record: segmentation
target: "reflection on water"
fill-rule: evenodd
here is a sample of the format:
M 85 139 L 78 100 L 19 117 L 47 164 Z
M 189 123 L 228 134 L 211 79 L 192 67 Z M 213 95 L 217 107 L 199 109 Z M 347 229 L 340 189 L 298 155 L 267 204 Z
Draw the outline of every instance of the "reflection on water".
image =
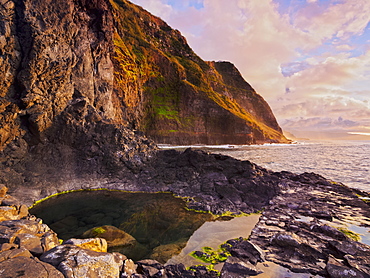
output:
M 293 272 L 288 269 L 281 266 L 272 262 L 266 262 L 262 263 L 258 263 L 257 266 L 259 268 L 263 271 L 263 273 L 253 277 L 262 278 L 291 278 L 289 277 L 296 278 L 323 278 L 323 277 L 319 275 L 315 275 L 307 273 L 297 273 Z
M 169 264 L 183 263 L 187 267 L 201 263 L 200 261 L 190 256 L 190 253 L 197 250 L 201 250 L 205 246 L 217 249 L 221 244 L 230 239 L 242 237 L 248 238 L 252 230 L 259 220 L 260 214 L 251 214 L 253 215 L 238 217 L 228 221 L 222 221 L 206 222 L 197 230 L 193 234 L 188 241 L 185 247 L 180 254 L 173 257 L 166 263 Z

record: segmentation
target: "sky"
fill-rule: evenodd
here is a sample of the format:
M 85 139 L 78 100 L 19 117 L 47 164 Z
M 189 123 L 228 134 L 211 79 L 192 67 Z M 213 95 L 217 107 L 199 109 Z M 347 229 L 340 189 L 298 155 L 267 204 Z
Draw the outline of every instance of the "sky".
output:
M 245 79 L 270 105 L 281 127 L 296 136 L 314 139 L 357 139 L 370 140 L 370 0 L 131 0 L 165 21 L 173 28 L 177 29 L 185 36 L 192 49 L 205 61 L 229 61 L 236 65 Z

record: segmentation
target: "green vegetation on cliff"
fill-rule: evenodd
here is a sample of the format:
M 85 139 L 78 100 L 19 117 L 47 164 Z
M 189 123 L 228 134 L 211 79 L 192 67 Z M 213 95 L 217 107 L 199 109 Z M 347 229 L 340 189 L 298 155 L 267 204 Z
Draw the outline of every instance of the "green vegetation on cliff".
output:
M 115 26 L 113 40 L 115 49 L 113 58 L 115 82 L 115 89 L 118 98 L 124 106 L 124 115 L 132 125 L 143 131 L 160 143 L 227 143 L 246 144 L 268 142 L 287 142 L 267 104 L 239 74 L 228 74 L 229 70 L 236 71 L 235 67 L 229 63 L 205 62 L 193 52 L 180 32 L 171 28 L 159 18 L 152 15 L 141 8 L 124 0 L 110 0 L 114 11 Z M 246 95 L 251 103 L 246 105 L 241 101 Z

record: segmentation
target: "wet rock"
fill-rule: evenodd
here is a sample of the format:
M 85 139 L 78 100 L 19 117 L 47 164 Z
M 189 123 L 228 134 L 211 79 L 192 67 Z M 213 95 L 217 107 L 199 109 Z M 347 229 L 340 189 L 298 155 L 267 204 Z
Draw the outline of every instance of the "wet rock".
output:
M 122 230 L 113 226 L 105 225 L 104 226 L 98 227 L 93 228 L 85 232 L 82 236 L 84 238 L 97 237 L 105 239 L 108 245 L 109 251 L 115 251 L 124 254 L 129 251 L 137 245 L 136 239 L 127 233 Z
M 326 266 L 326 271 L 327 271 L 330 278 L 365 278 L 370 277 L 370 275 L 368 275 L 361 271 L 356 269 L 350 268 L 346 266 L 330 255 L 329 258 L 328 262 Z
M 246 260 L 255 265 L 259 262 L 264 262 L 265 260 L 265 256 L 263 250 L 256 245 L 245 239 L 241 238 L 237 239 L 229 240 L 221 247 L 227 248 L 225 249 L 234 257 L 244 260 Z
M 350 239 L 344 234 L 330 224 L 331 217 L 324 218 L 324 214 L 336 217 L 336 221 L 344 223 L 349 220 L 357 221 L 359 225 L 367 225 L 370 214 L 369 207 L 357 197 L 354 190 L 344 186 L 333 183 L 316 174 L 308 173 L 296 175 L 283 172 L 274 174 L 281 178 L 280 185 L 282 190 L 270 203 L 263 212 L 259 222 L 252 232 L 249 240 L 268 252 L 266 259 L 289 268 L 292 272 L 307 272 L 323 276 L 327 275 L 327 264 L 329 256 L 341 260 L 348 258 L 347 262 L 344 266 L 351 270 L 368 274 L 367 260 L 362 259 L 369 255 L 368 246 Z M 329 266 L 329 269 L 337 269 L 337 267 Z
M 154 248 L 152 253 L 149 257 L 160 262 L 163 263 L 167 262 L 171 257 L 180 253 L 182 249 L 186 246 L 186 241 L 182 241 L 184 242 L 170 243 L 172 244 L 159 245 L 158 247 Z
M 281 247 L 291 247 L 298 248 L 303 242 L 302 238 L 301 238 L 295 234 L 290 232 L 282 232 L 274 235 L 271 239 L 271 243 L 275 245 L 277 245 Z
M 345 255 L 344 258 L 345 262 L 351 267 L 361 271 L 365 273 L 370 277 L 370 254 L 362 253 L 364 254 L 359 254 L 355 256 L 349 255 Z
M 50 225 L 51 228 L 57 230 L 63 227 L 77 227 L 78 225 L 78 221 L 76 217 L 72 216 L 68 216 L 64 218 L 58 221 L 57 221 Z
M 155 277 L 155 275 L 163 273 L 163 270 L 162 272 L 160 271 L 164 269 L 164 265 L 155 260 L 149 259 L 145 259 L 147 260 L 141 260 L 137 262 L 137 269 L 138 273 L 140 273 L 146 276 L 147 277 Z
M 353 241 L 353 240 L 348 239 L 345 241 L 330 241 L 328 245 L 335 253 L 338 257 L 343 258 L 347 256 L 348 259 L 356 257 L 360 258 L 366 257 L 370 258 L 370 246 L 367 245 L 360 242 Z
M 343 240 L 348 240 L 348 238 L 341 232 L 337 229 L 328 225 L 315 225 L 311 227 L 312 231 L 316 232 L 321 233 L 330 237 L 334 239 L 342 241 Z
M 185 266 L 182 264 L 177 264 L 175 265 L 169 265 L 165 266 L 165 275 L 169 278 L 182 277 L 187 278 L 194 277 L 194 273 L 190 271 L 186 270 Z
M 254 265 L 248 262 L 235 257 L 229 257 L 226 261 L 221 271 L 221 277 L 224 278 L 228 278 L 247 277 L 251 275 L 257 275 L 263 273 L 263 271 L 258 268 Z
M 0 271 L 2 277 L 19 277 L 32 278 L 36 277 L 41 278 L 64 278 L 65 276 L 59 271 L 49 264 L 42 262 L 35 258 L 31 258 L 23 256 L 19 256 L 21 257 L 16 257 L 0 262 Z
M 67 244 L 58 246 L 44 253 L 39 260 L 49 263 L 58 269 L 66 278 L 81 277 L 101 277 L 114 278 L 118 277 L 123 265 L 123 261 L 127 258 L 121 254 L 115 253 L 111 253 L 97 252 L 81 248 L 77 246 Z

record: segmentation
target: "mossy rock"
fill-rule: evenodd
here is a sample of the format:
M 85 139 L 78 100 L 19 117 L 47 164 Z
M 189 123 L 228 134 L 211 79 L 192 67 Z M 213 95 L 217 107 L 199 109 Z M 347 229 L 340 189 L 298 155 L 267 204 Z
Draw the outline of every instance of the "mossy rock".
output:
M 96 237 L 103 238 L 107 241 L 108 247 L 108 249 L 115 247 L 124 247 L 135 246 L 136 244 L 136 239 L 129 234 L 124 231 L 113 226 L 106 225 L 98 227 L 95 227 L 83 233 L 82 237 L 85 238 L 89 238 Z
M 171 244 L 160 245 L 155 248 L 150 256 L 150 258 L 156 260 L 161 263 L 165 263 L 176 254 L 177 256 L 186 245 L 187 241 L 187 239 L 183 239 Z

